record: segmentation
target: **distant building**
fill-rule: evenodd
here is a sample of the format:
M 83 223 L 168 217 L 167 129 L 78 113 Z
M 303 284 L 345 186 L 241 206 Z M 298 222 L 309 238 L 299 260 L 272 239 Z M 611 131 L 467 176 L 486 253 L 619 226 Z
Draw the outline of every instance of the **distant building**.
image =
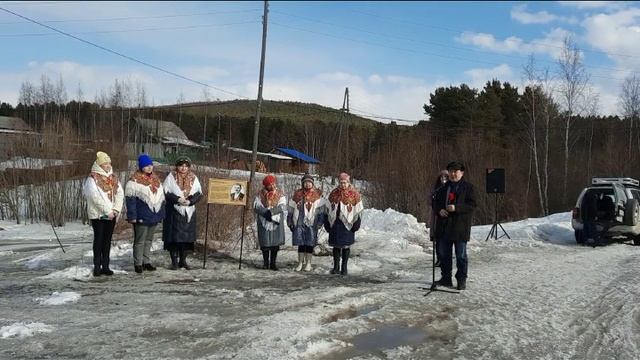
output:
M 181 152 L 189 152 L 206 150 L 207 146 L 202 145 L 189 139 L 181 128 L 173 122 L 142 118 L 135 118 L 131 120 L 133 126 L 133 130 L 130 134 L 129 141 L 127 145 L 127 149 L 128 155 L 133 156 L 143 152 L 148 154 L 154 158 L 164 158 L 169 155 Z
M 14 117 L 0 116 L 0 159 L 6 160 L 12 158 L 17 147 L 24 145 L 29 145 L 38 141 L 39 141 L 40 134 L 32 129 L 25 121 L 20 118 Z
M 281 153 L 292 158 L 290 166 L 289 172 L 294 172 L 315 174 L 317 170 L 316 168 L 320 163 L 320 161 L 308 155 L 294 149 L 288 148 L 277 147 L 273 151 Z

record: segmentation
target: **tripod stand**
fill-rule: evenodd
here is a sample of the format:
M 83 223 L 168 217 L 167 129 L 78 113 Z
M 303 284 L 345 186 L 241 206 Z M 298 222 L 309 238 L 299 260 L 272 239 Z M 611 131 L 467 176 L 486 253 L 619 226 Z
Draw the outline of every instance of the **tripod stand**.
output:
M 494 193 L 495 197 L 494 217 L 494 221 L 489 233 L 486 238 L 485 241 L 487 241 L 490 237 L 496 240 L 505 236 L 509 239 L 511 239 L 509 235 L 498 221 L 498 193 Z M 498 226 L 502 230 L 503 234 L 499 236 L 498 235 Z

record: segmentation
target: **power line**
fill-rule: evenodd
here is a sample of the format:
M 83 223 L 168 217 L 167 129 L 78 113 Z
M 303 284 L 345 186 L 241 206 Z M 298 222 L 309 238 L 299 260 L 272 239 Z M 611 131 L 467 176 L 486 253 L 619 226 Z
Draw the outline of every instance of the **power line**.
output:
M 461 46 L 455 46 L 448 44 L 432 41 L 420 40 L 398 35 L 381 33 L 355 27 L 338 24 L 292 14 L 276 10 L 272 12 L 279 14 L 307 21 L 335 27 L 353 30 L 369 34 L 391 38 L 423 44 L 439 46 L 448 49 L 456 49 L 460 50 L 486 54 L 494 56 L 499 56 L 526 60 L 529 56 L 499 53 L 490 51 Z M 585 67 L 595 69 L 601 69 L 615 71 L 632 71 L 634 70 L 594 65 L 585 65 Z M 555 62 L 550 60 L 542 59 L 540 60 L 544 62 L 555 64 Z
M 306 32 L 309 33 L 353 42 L 358 43 L 401 51 L 417 54 L 421 54 L 431 56 L 460 61 L 477 64 L 485 64 L 493 66 L 499 66 L 503 64 L 494 62 L 475 59 L 470 59 L 461 57 L 442 54 L 399 47 L 395 46 L 391 46 L 374 42 L 326 33 L 306 29 L 274 22 L 271 24 L 278 26 L 302 32 Z M 607 80 L 615 80 L 619 83 L 625 80 L 609 76 L 590 75 L 591 77 L 600 78 Z
M 117 17 L 113 18 L 74 19 L 40 21 L 43 23 L 59 23 L 82 22 L 100 22 L 123 21 L 135 20 L 156 19 L 160 19 L 184 17 L 190 17 L 212 15 L 225 14 L 246 13 L 260 11 L 260 9 L 248 9 L 246 10 L 222 11 L 218 11 L 199 13 L 175 14 L 166 15 L 146 16 Z M 17 21 L 15 22 L 0 22 L 0 25 L 31 23 L 28 21 Z
M 4 8 L 0 7 L 1 10 L 21 18 L 69 37 L 118 56 L 154 69 L 156 70 L 173 76 L 193 83 L 213 89 L 218 91 L 224 93 L 246 99 L 247 97 L 204 83 L 162 68 L 146 62 L 105 47 L 60 30 L 51 26 L 42 23 Z
M 258 19 L 253 21 L 247 21 L 227 23 L 215 24 L 190 25 L 188 26 L 161 27 L 149 28 L 127 29 L 115 30 L 106 30 L 92 31 L 78 32 L 72 33 L 76 35 L 93 34 L 125 33 L 134 32 L 161 31 L 164 30 L 181 30 L 202 28 L 230 26 L 234 25 L 259 23 Z M 0 38 L 29 37 L 43 36 L 60 35 L 55 33 L 24 33 L 22 34 L 0 34 Z
M 467 31 L 465 30 L 452 28 L 448 27 L 415 22 L 404 19 L 394 18 L 377 14 L 371 13 L 365 11 L 352 9 L 348 11 L 363 14 L 369 16 L 379 18 L 388 21 L 392 21 L 400 23 L 410 24 L 440 30 L 456 33 L 461 33 Z M 603 54 L 608 55 L 612 55 L 633 58 L 640 58 L 640 54 L 627 54 L 607 52 L 606 51 L 589 49 L 580 49 L 583 51 Z M 531 44 L 561 49 L 563 48 L 562 46 L 536 41 L 532 41 L 528 43 Z

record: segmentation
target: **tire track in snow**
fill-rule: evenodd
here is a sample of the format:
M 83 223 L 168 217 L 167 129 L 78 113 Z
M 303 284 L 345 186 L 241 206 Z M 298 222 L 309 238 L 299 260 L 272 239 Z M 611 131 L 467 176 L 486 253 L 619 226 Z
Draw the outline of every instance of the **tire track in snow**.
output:
M 601 359 L 605 358 L 626 359 L 637 359 L 639 353 L 640 335 L 640 309 L 638 303 L 640 296 L 640 287 L 636 280 L 640 266 L 635 259 L 630 258 L 614 267 L 618 274 L 611 281 L 603 294 L 594 298 L 590 304 L 584 310 L 584 317 L 577 319 L 573 325 L 573 329 L 577 337 L 576 343 L 575 358 L 582 359 Z

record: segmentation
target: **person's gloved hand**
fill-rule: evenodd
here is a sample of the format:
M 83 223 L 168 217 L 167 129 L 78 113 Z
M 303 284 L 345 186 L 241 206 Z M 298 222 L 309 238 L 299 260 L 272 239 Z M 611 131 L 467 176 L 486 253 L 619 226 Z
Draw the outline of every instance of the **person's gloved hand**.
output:
M 264 216 L 266 220 L 271 222 L 272 220 L 272 214 L 270 210 L 267 210 L 264 215 Z

